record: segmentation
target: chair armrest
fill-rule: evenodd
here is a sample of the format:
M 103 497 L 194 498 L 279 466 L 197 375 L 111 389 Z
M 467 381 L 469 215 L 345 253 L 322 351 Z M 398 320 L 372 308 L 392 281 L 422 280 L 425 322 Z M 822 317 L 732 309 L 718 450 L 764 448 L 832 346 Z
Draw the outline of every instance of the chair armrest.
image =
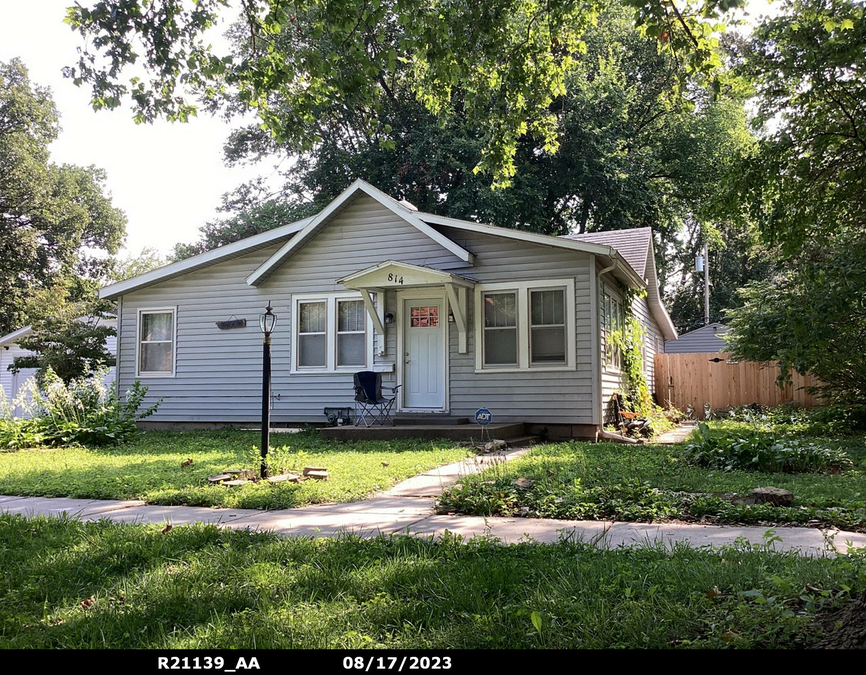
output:
M 403 385 L 397 385 L 392 387 L 383 385 L 382 388 L 396 393 L 402 386 Z

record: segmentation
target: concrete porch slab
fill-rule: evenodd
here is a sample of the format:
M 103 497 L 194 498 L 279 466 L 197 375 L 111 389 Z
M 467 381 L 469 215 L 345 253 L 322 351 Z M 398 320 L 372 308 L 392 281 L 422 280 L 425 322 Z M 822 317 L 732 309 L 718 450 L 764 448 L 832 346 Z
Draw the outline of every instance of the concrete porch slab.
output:
M 445 439 L 450 440 L 481 441 L 481 429 L 475 424 L 439 424 L 429 425 L 415 424 L 413 425 L 381 425 L 368 427 L 358 426 L 323 427 L 318 431 L 323 439 L 341 441 L 364 440 L 422 439 L 433 440 Z M 521 423 L 488 424 L 485 433 L 486 438 L 506 439 L 526 436 L 525 425 Z

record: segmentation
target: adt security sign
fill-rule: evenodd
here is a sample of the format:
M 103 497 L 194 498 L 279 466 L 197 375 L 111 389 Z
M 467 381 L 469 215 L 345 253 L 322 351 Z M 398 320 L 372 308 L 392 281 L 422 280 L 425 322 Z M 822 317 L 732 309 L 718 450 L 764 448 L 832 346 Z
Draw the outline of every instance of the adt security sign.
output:
M 475 416 L 475 422 L 481 425 L 485 426 L 491 423 L 493 418 L 492 414 L 487 408 L 481 408 L 476 411 Z

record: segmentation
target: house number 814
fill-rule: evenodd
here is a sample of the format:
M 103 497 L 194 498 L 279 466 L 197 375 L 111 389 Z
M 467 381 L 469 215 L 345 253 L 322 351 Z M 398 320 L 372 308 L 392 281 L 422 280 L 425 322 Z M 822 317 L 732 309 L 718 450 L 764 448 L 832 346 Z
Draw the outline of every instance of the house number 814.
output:
M 388 281 L 396 283 L 402 285 L 404 284 L 404 279 L 402 275 L 398 276 L 393 273 L 388 273 Z

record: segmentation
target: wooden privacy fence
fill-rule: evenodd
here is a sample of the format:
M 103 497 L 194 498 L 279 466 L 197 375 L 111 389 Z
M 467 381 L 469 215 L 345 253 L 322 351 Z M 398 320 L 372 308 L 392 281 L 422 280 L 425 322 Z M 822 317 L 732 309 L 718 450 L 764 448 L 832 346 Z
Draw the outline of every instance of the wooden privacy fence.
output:
M 776 379 L 780 372 L 777 362 L 766 364 L 746 361 L 732 362 L 728 353 L 663 353 L 654 355 L 656 398 L 660 405 L 672 405 L 684 412 L 690 405 L 697 415 L 702 416 L 705 403 L 715 410 L 751 404 L 773 407 L 791 401 L 802 407 L 813 407 L 820 404 L 816 397 L 806 392 L 808 388 L 816 385 L 816 381 L 809 375 L 792 374 L 792 383 L 783 388 L 779 387 Z

